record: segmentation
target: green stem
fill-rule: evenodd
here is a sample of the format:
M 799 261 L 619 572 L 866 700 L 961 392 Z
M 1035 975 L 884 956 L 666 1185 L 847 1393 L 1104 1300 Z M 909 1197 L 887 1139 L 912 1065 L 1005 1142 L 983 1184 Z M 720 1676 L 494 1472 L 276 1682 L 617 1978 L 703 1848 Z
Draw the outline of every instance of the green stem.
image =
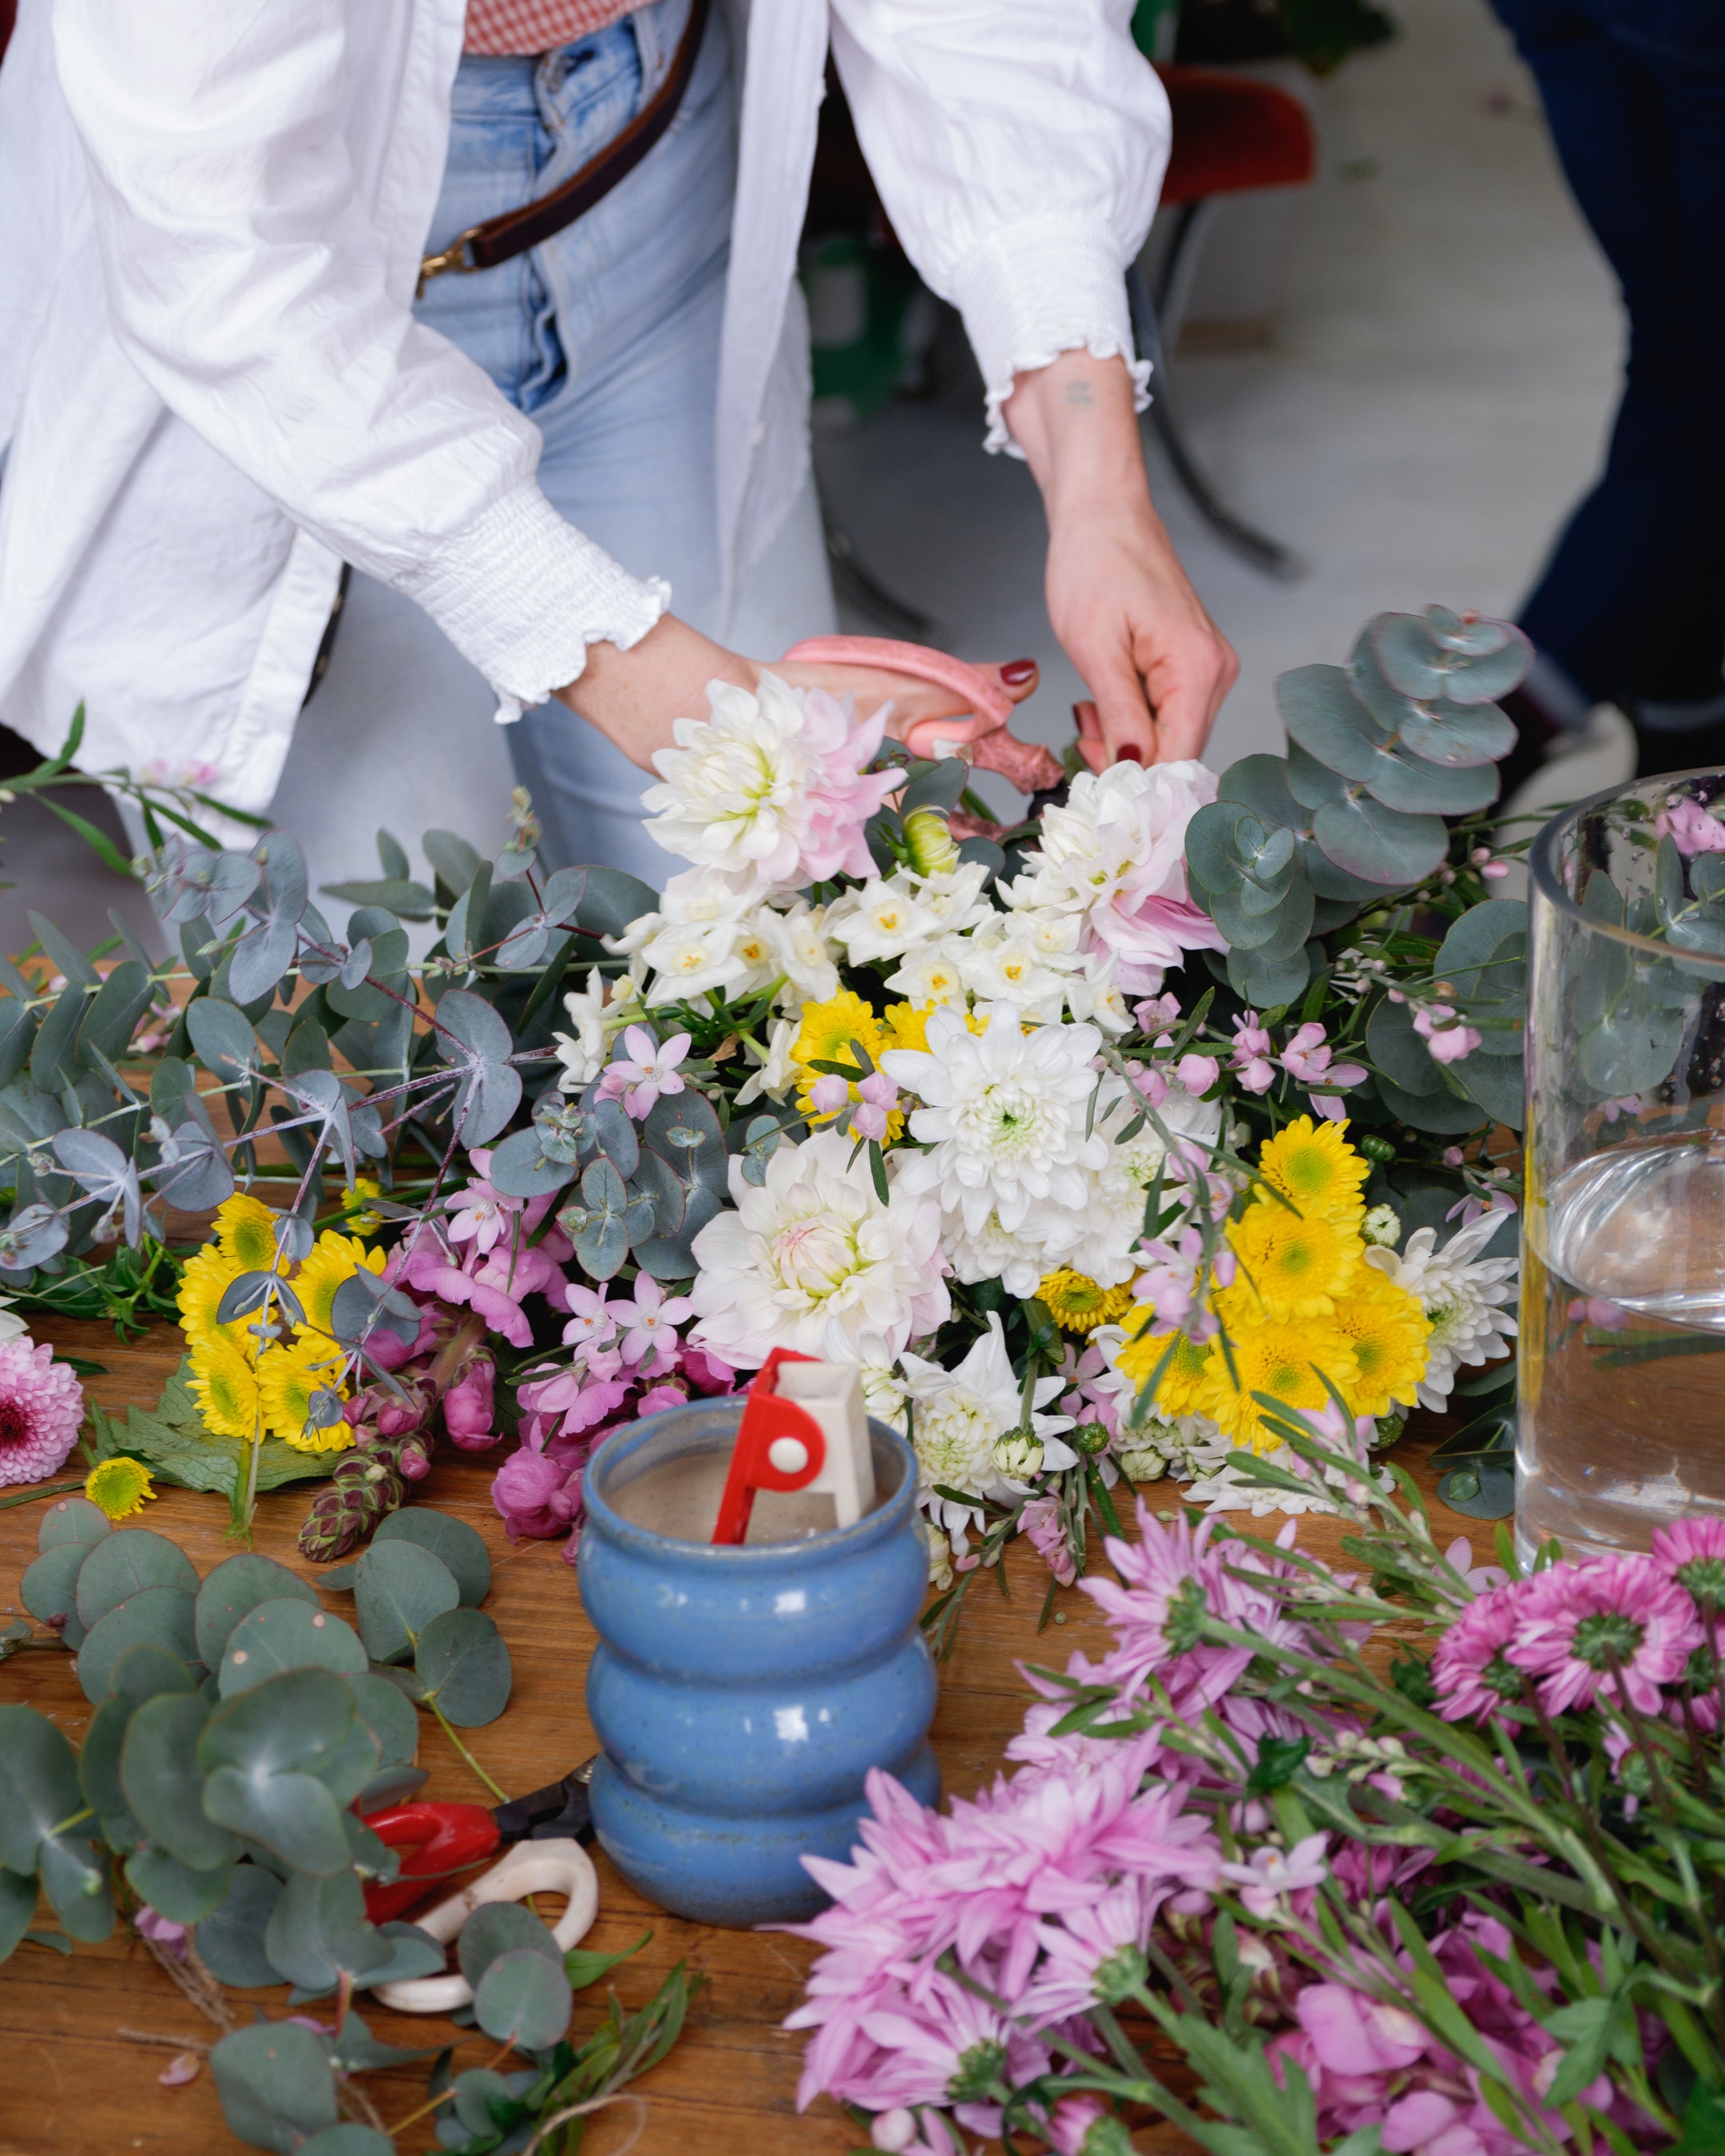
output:
M 499 1803 L 510 1802 L 506 1793 L 495 1783 L 471 1753 L 443 1712 L 434 1697 L 424 1702 L 449 1741 L 475 1776 Z
M 74 1481 L 33 1489 L 19 1494 L 0 1499 L 0 1510 L 62 1495 L 82 1491 L 82 1482 Z

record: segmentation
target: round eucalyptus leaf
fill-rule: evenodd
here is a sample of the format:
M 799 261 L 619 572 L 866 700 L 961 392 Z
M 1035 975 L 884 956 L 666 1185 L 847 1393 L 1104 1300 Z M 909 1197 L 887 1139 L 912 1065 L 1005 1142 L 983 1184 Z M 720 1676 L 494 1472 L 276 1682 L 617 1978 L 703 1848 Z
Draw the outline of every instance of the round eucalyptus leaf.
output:
M 345 1974 L 357 1982 L 370 1980 L 390 1963 L 393 1951 L 389 1941 L 366 1919 L 362 1890 L 352 1866 L 338 1874 L 321 1878 L 295 1875 L 288 1880 L 265 1929 L 265 1949 L 276 1971 L 301 1990 L 317 1994 L 336 1985 Z
M 1494 701 L 1466 706 L 1445 700 L 1434 700 L 1409 706 L 1399 727 L 1404 746 L 1421 757 L 1450 769 L 1495 764 L 1515 745 L 1516 726 Z
M 1370 796 L 1389 808 L 1405 813 L 1452 816 L 1478 813 L 1497 799 L 1500 781 L 1495 766 L 1488 763 L 1475 767 L 1447 768 L 1410 755 L 1385 754 L 1366 782 Z
M 61 1730 L 36 1710 L 19 1705 L 0 1706 L 0 1864 L 21 1875 L 34 1872 L 41 1841 L 54 1827 L 82 1808 L 75 1757 Z
M 1352 875 L 1335 865 L 1311 839 L 1301 838 L 1296 843 L 1300 869 L 1319 900 L 1348 904 L 1355 911 L 1367 903 L 1379 901 L 1384 896 L 1383 886 Z
M 415 1707 L 398 1687 L 382 1678 L 368 1674 L 356 1674 L 347 1679 L 360 1718 L 378 1746 L 377 1768 L 371 1780 L 383 1772 L 406 1768 L 415 1755 L 420 1724 Z
M 1449 1067 L 1451 1078 L 1497 1122 L 1517 1132 L 1523 1127 L 1525 1111 L 1523 1067 L 1519 1060 L 1512 1061 L 1476 1050 L 1462 1060 Z
M 1466 1517 L 1481 1519 L 1497 1519 L 1508 1517 L 1515 1508 L 1515 1475 L 1512 1462 L 1493 1460 L 1454 1471 L 1440 1479 L 1437 1490 L 1440 1502 Z
M 457 1948 L 460 1970 L 470 1985 L 477 1987 L 487 1969 L 504 1953 L 519 1949 L 539 1953 L 562 1968 L 562 1953 L 549 1929 L 534 1912 L 519 1902 L 484 1903 L 472 1912 L 458 1938 Z
M 351 1626 L 326 1612 L 313 1600 L 285 1598 L 259 1603 L 240 1619 L 230 1632 L 219 1671 L 219 1690 L 223 1699 L 249 1691 L 286 1671 L 317 1667 L 346 1674 L 362 1674 L 367 1667 L 366 1651 Z
M 382 1765 L 361 1792 L 354 1804 L 361 1815 L 367 1815 L 387 1806 L 406 1802 L 423 1790 L 430 1778 L 426 1769 L 405 1764 L 394 1766 Z
M 1319 847 L 1333 863 L 1350 874 L 1394 889 L 1421 881 L 1441 865 L 1448 849 L 1448 832 L 1440 819 L 1433 815 L 1405 816 L 1363 795 L 1349 800 L 1327 802 L 1315 810 L 1312 830 Z
M 126 1731 L 135 1709 L 131 1702 L 110 1696 L 95 1709 L 78 1753 L 78 1772 L 85 1801 L 105 1820 L 130 1815 L 121 1778 L 121 1757 Z
M 98 1704 L 109 1691 L 121 1656 L 144 1644 L 154 1645 L 187 1666 L 195 1662 L 194 1596 L 182 1588 L 169 1584 L 146 1587 L 110 1609 L 93 1625 L 77 1656 L 77 1675 L 87 1698 Z
M 105 1854 L 90 1837 L 74 1833 L 44 1840 L 38 1853 L 38 1867 L 42 1886 L 66 1934 L 84 1943 L 99 1943 L 108 1937 L 115 1922 L 115 1904 Z
M 1460 639 L 1445 626 L 1443 609 L 1435 623 L 1429 617 L 1389 613 L 1375 617 L 1363 634 L 1386 677 L 1394 687 L 1415 700 L 1443 696 L 1461 704 L 1488 703 L 1518 684 L 1528 665 L 1532 650 L 1525 636 L 1511 624 L 1479 619 L 1467 624 L 1468 634 Z
M 298 2156 L 395 2156 L 395 2144 L 384 2133 L 356 2121 L 343 2121 L 316 2134 L 300 2146 Z
M 469 2068 L 455 2076 L 450 2089 L 455 2120 L 472 2136 L 495 2136 L 499 2132 L 499 2118 L 523 2123 L 521 2096 L 534 2077 L 531 2072 L 506 2076 L 491 2068 Z
M 228 1889 L 234 1868 L 232 1860 L 212 1868 L 192 1869 L 161 1848 L 147 1847 L 135 1851 L 126 1866 L 126 1880 L 141 1898 L 160 1914 L 175 1922 L 192 1926 L 209 1917 L 221 1903 Z
M 300 1871 L 323 1877 L 352 1868 L 340 1812 L 375 1768 L 377 1748 L 367 1731 L 357 1754 L 351 1743 L 357 1722 L 352 1699 L 341 1677 L 322 1669 L 300 1669 L 280 1675 L 222 1703 L 207 1723 L 198 1747 L 199 1761 L 207 1775 L 203 1808 L 210 1820 L 257 1842 Z M 340 1771 L 332 1788 L 324 1779 Z
M 223 2036 L 210 2054 L 211 2072 L 228 2128 L 242 2141 L 282 2156 L 294 2156 L 309 2138 L 339 2123 L 335 2076 L 324 2045 L 312 2031 L 292 2021 L 257 2023 Z
M 1379 1071 L 1376 1081 L 1380 1099 L 1394 1116 L 1416 1130 L 1439 1135 L 1456 1136 L 1481 1128 L 1489 1119 L 1486 1112 L 1471 1100 L 1443 1085 L 1435 1092 L 1417 1094 L 1407 1091 Z
M 1230 984 L 1244 1000 L 1261 1011 L 1290 1004 L 1302 993 L 1310 978 L 1310 960 L 1303 946 L 1287 957 L 1271 956 L 1255 951 L 1230 952 L 1227 960 L 1227 974 Z
M 1439 1096 L 1445 1091 L 1441 1067 L 1430 1055 L 1426 1042 L 1414 1029 L 1411 1013 L 1405 1003 L 1395 1004 L 1381 997 L 1371 1013 L 1366 1032 L 1366 1049 L 1373 1067 L 1405 1092 L 1424 1096 Z
M 444 1945 L 419 1927 L 399 1919 L 393 1920 L 378 1928 L 390 1946 L 391 1959 L 368 1980 L 374 1984 L 399 1982 L 445 1971 L 447 1958 Z
M 1267 824 L 1284 826 L 1299 832 L 1307 829 L 1309 819 L 1288 788 L 1286 767 L 1281 758 L 1268 754 L 1257 754 L 1238 760 L 1220 777 L 1217 798 L 1245 807 Z
M 107 1697 L 122 1702 L 129 1711 L 163 1693 L 186 1693 L 198 1690 L 198 1678 L 184 1660 L 151 1641 L 126 1650 L 113 1665 Z
M 169 1587 L 195 1597 L 199 1584 L 195 1568 L 176 1544 L 146 1528 L 119 1532 L 94 1546 L 80 1573 L 77 1589 L 77 1614 L 81 1623 L 92 1631 L 100 1619 L 140 1591 Z
M 38 1548 L 42 1552 L 73 1544 L 90 1547 L 106 1537 L 112 1531 L 111 1524 L 99 1506 L 82 1496 L 67 1496 L 49 1506 L 39 1527 Z
M 30 1564 L 23 1575 L 19 1590 L 24 1607 L 40 1621 L 59 1630 L 67 1645 L 74 1650 L 82 1645 L 87 1629 L 76 1616 L 76 1589 L 79 1573 L 90 1554 L 91 1544 L 66 1542 L 46 1550 Z
M 544 2050 L 556 2043 L 567 2030 L 572 2008 L 572 1991 L 559 1960 L 550 1960 L 531 1948 L 518 1948 L 505 1953 L 490 1965 L 475 1993 L 475 2014 L 480 2026 L 491 2037 L 530 2051 Z
M 264 1939 L 268 1922 L 282 1891 L 280 1881 L 256 1864 L 242 1862 L 234 1868 L 226 1894 L 218 1907 L 198 1925 L 195 1943 L 199 1957 L 220 1983 L 237 1988 L 258 1988 L 276 1984 L 281 1980 L 264 1952 Z
M 494 1622 L 481 1611 L 456 1608 L 434 1620 L 419 1639 L 414 1671 L 446 1719 L 459 1727 L 480 1727 L 495 1719 L 507 1704 L 511 1680 L 511 1667 L 508 1650 Z
M 285 1566 L 254 1553 L 244 1552 L 229 1558 L 208 1573 L 197 1594 L 196 1630 L 199 1659 L 211 1670 L 219 1669 L 231 1631 L 240 1621 L 261 1603 L 291 1598 L 318 1608 L 318 1596 L 311 1584 Z
M 384 1663 L 411 1653 L 428 1625 L 436 1618 L 459 1607 L 462 1596 L 455 1577 L 442 1559 L 418 1542 L 397 1539 L 374 1543 L 359 1558 L 354 1590 L 357 1621 L 367 1653 L 374 1660 Z
M 463 1605 L 477 1606 L 490 1589 L 492 1574 L 491 1560 L 483 1537 L 470 1524 L 448 1513 L 411 1505 L 388 1514 L 375 1532 L 372 1548 L 394 1540 L 418 1543 L 437 1557 L 455 1578 Z
M 143 1704 L 133 1713 L 126 1734 L 121 1759 L 121 1780 L 129 1809 L 151 1840 L 191 1870 L 208 1870 L 231 1862 L 234 1854 L 234 1837 L 204 1815 L 203 1774 L 197 1757 L 198 1743 L 210 1714 L 209 1704 L 198 1696 L 167 1694 Z
M 0 1964 L 6 1960 L 33 1925 L 39 1897 L 38 1883 L 33 1873 L 25 1876 L 0 1867 Z

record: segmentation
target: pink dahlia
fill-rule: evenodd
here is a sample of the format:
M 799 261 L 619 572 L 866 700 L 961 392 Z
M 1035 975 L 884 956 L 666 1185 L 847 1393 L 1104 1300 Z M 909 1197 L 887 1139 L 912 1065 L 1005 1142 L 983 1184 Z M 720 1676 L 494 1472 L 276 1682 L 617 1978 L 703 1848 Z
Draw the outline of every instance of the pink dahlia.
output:
M 1519 1595 L 1532 1584 L 1517 1581 L 1480 1595 L 1468 1605 L 1445 1632 L 1433 1656 L 1432 1675 L 1438 1695 L 1438 1712 L 1445 1720 L 1485 1719 L 1501 1712 L 1505 1702 L 1522 1697 L 1523 1671 L 1507 1658 L 1505 1650 L 1518 1630 Z
M 26 1337 L 0 1342 L 0 1486 L 41 1481 L 59 1471 L 70 1453 L 84 1419 L 85 1405 L 82 1389 L 69 1367 L 54 1361 L 49 1346 L 33 1344 Z
M 1509 1661 L 1541 1678 L 1541 1701 L 1553 1713 L 1625 1698 L 1640 1712 L 1656 1713 L 1662 1705 L 1659 1687 L 1678 1680 L 1703 1636 L 1695 1604 L 1651 1556 L 1615 1554 L 1580 1564 L 1561 1563 L 1518 1587 L 1518 1624 L 1506 1651 Z

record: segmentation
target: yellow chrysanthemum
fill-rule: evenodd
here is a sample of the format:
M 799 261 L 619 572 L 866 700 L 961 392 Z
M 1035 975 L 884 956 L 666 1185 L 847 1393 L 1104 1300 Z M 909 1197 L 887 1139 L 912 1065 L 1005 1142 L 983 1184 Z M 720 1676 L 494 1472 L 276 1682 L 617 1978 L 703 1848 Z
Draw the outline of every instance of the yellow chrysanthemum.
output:
M 1153 1402 L 1159 1414 L 1171 1418 L 1192 1412 L 1205 1389 L 1213 1348 L 1195 1343 L 1184 1334 L 1170 1331 L 1137 1332 L 1140 1326 L 1154 1321 L 1154 1311 L 1146 1304 L 1132 1307 L 1122 1322 L 1128 1337 L 1116 1356 L 1117 1366 L 1141 1389 L 1162 1365 Z
M 380 1274 L 388 1260 L 383 1250 L 368 1247 L 358 1238 L 325 1230 L 295 1274 L 291 1285 L 305 1314 L 301 1337 L 327 1337 L 330 1332 L 331 1307 L 338 1287 L 362 1268 Z
M 146 1502 L 156 1497 L 151 1471 L 143 1463 L 124 1455 L 100 1461 L 85 1479 L 85 1495 L 115 1522 L 141 1512 Z
M 341 1358 L 321 1351 L 316 1342 L 300 1340 L 290 1345 L 272 1344 L 260 1357 L 257 1369 L 257 1388 L 264 1419 L 270 1434 L 306 1452 L 346 1450 L 352 1442 L 352 1430 L 344 1421 L 316 1429 L 309 1422 L 312 1394 L 321 1389 L 343 1390 L 335 1381 L 341 1368 Z
M 883 1019 L 855 992 L 843 991 L 825 1003 L 807 1006 L 791 1057 L 798 1067 L 797 1096 L 799 1109 L 815 1125 L 834 1121 L 843 1108 L 823 1115 L 814 1107 L 813 1088 L 822 1076 L 831 1075 L 813 1066 L 830 1062 L 856 1069 L 855 1045 L 860 1045 L 874 1064 L 883 1050 L 896 1047 L 926 1047 L 926 1015 L 906 1003 L 891 1006 Z M 901 1136 L 906 1118 L 901 1110 L 887 1116 L 886 1143 Z M 857 1081 L 848 1086 L 848 1101 L 854 1105 L 860 1098 Z
M 1307 1218 L 1322 1213 L 1351 1225 L 1364 1210 L 1359 1189 L 1369 1175 L 1371 1165 L 1345 1141 L 1346 1122 L 1334 1123 L 1302 1115 L 1262 1147 L 1257 1168 L 1260 1178 L 1283 1194 Z
M 190 1358 L 189 1386 L 198 1404 L 206 1429 L 213 1435 L 250 1440 L 257 1432 L 260 1407 L 256 1375 L 244 1352 L 233 1341 L 218 1332 L 193 1345 Z
M 1271 1450 L 1278 1440 L 1264 1428 L 1263 1412 L 1253 1395 L 1265 1394 L 1306 1414 L 1322 1413 L 1331 1397 L 1318 1371 L 1322 1370 L 1345 1397 L 1351 1398 L 1358 1383 L 1358 1368 L 1352 1342 L 1327 1320 L 1307 1317 L 1298 1322 L 1269 1321 L 1228 1328 L 1234 1373 L 1219 1345 L 1212 1345 L 1198 1407 L 1240 1445 L 1259 1451 Z
M 1390 1412 L 1394 1404 L 1411 1405 L 1428 1360 L 1428 1344 L 1432 1327 L 1418 1298 L 1366 1265 L 1346 1296 L 1338 1302 L 1332 1322 L 1353 1344 L 1360 1373 L 1354 1387 L 1344 1389 L 1355 1414 L 1376 1417 Z
M 927 1023 L 934 1006 L 932 1003 L 920 1008 L 906 1002 L 888 1005 L 880 1019 L 881 1048 L 927 1051 Z
M 382 1224 L 382 1216 L 372 1209 L 370 1202 L 382 1195 L 382 1183 L 373 1178 L 356 1177 L 352 1189 L 343 1195 L 341 1209 L 346 1224 L 356 1234 L 367 1235 L 376 1231 Z
M 177 1299 L 182 1330 L 189 1345 L 195 1348 L 206 1342 L 225 1338 L 241 1346 L 241 1321 L 225 1327 L 218 1323 L 216 1314 L 223 1293 L 245 1267 L 225 1254 L 217 1245 L 208 1244 L 198 1250 L 185 1264 Z
M 1361 1241 L 1350 1225 L 1322 1212 L 1303 1215 L 1276 1201 L 1262 1200 L 1250 1206 L 1241 1219 L 1229 1224 L 1228 1239 L 1240 1262 L 1240 1276 L 1255 1292 L 1263 1315 L 1276 1320 L 1328 1314 L 1361 1270 Z
M 1132 1292 L 1129 1284 L 1105 1289 L 1086 1275 L 1064 1268 L 1043 1277 L 1036 1294 L 1063 1330 L 1086 1336 L 1100 1324 L 1120 1322 L 1132 1306 Z
M 277 1250 L 276 1229 L 280 1216 L 275 1210 L 253 1196 L 238 1193 L 223 1202 L 216 1212 L 214 1223 L 218 1249 L 237 1270 L 287 1271 L 289 1262 Z

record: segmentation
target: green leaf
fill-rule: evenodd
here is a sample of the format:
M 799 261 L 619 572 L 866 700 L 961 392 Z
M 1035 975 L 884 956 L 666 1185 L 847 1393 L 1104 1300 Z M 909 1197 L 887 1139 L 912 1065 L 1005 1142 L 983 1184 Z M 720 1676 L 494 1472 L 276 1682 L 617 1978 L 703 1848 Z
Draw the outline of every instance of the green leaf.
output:
M 419 1639 L 413 1667 L 426 1692 L 451 1723 L 461 1727 L 481 1727 L 497 1718 L 507 1703 L 512 1678 L 509 1652 L 494 1622 L 481 1611 L 456 1608 L 433 1620 Z
M 564 1969 L 575 1991 L 588 1988 L 611 1970 L 641 1950 L 653 1938 L 651 1930 L 629 1948 L 608 1954 L 578 1947 L 567 1951 L 562 1957 Z
M 377 1530 L 371 1547 L 396 1540 L 418 1543 L 439 1559 L 456 1580 L 462 1605 L 478 1606 L 490 1589 L 492 1574 L 491 1561 L 484 1539 L 470 1524 L 448 1513 L 419 1507 L 409 1507 L 388 1513 Z
M 1615 2002 L 1605 1996 L 1595 1996 L 1574 2002 L 1547 2017 L 1544 2025 L 1549 2032 L 1567 2044 L 1567 2051 L 1545 2099 L 1548 2107 L 1556 2110 L 1571 2101 L 1604 2069 Z
M 416 1754 L 420 1722 L 413 1704 L 398 1687 L 379 1676 L 356 1674 L 346 1679 L 360 1717 L 379 1746 L 378 1772 L 410 1763 Z
M 38 1883 L 33 1873 L 25 1876 L 0 1867 L 0 1964 L 6 1960 L 24 1937 L 33 1923 L 39 1898 Z
M 78 1574 L 90 1552 L 91 1544 L 67 1542 L 46 1550 L 24 1571 L 19 1589 L 24 1608 L 45 1625 L 64 1620 L 57 1626 L 66 1645 L 75 1651 L 86 1635 L 86 1628 L 78 1621 L 74 1609 Z
M 265 1950 L 275 1970 L 301 1990 L 316 1994 L 336 1986 L 345 1974 L 357 1982 L 375 1979 L 393 1958 L 393 1945 L 366 1918 L 362 1888 L 352 1867 L 326 1877 L 290 1876 L 272 1912 L 265 1930 Z
M 292 2022 L 259 2023 L 225 2035 L 210 2055 L 211 2072 L 229 2130 L 251 2146 L 295 2156 L 307 2138 L 337 2124 L 339 2115 L 334 2076 L 324 2044 L 310 2030 Z
M 84 1626 L 93 1629 L 100 1619 L 141 1590 L 169 1587 L 195 1596 L 199 1583 L 194 1566 L 174 1543 L 146 1528 L 116 1532 L 91 1549 L 79 1575 L 77 1614 Z
M 39 1527 L 38 1547 L 43 1552 L 72 1544 L 93 1546 L 114 1531 L 103 1511 L 86 1497 L 69 1496 L 46 1507 Z
M 222 1984 L 238 1988 L 259 1988 L 277 1984 L 281 1979 L 268 1958 L 264 1943 L 267 1925 L 281 1892 L 281 1883 L 273 1874 L 254 1863 L 243 1862 L 235 1868 L 225 1897 L 213 1913 L 198 1924 L 195 1943 L 201 1959 Z
M 124 1453 L 145 1461 L 164 1481 L 229 1497 L 242 1485 L 251 1448 L 248 1441 L 213 1435 L 205 1430 L 195 1399 L 184 1382 L 187 1366 L 183 1363 L 153 1409 L 132 1407 L 125 1417 L 108 1417 L 97 1449 L 100 1458 Z M 304 1452 L 279 1440 L 265 1440 L 259 1450 L 258 1488 L 266 1492 L 293 1481 L 328 1477 L 340 1454 Z
M 457 1949 L 461 1973 L 475 1989 L 491 1964 L 506 1953 L 519 1949 L 537 1953 L 562 1967 L 562 1954 L 548 1928 L 534 1912 L 518 1902 L 484 1903 L 473 1911 L 458 1937 Z
M 199 1658 L 210 1671 L 219 1669 L 234 1628 L 260 1604 L 289 1599 L 300 1600 L 316 1610 L 319 1606 L 316 1591 L 309 1582 L 282 1563 L 248 1551 L 229 1558 L 207 1575 L 197 1595 L 196 1633 Z
M 1462 1060 L 1448 1067 L 1450 1078 L 1473 1100 L 1478 1102 L 1494 1121 L 1519 1132 L 1524 1126 L 1525 1109 L 1523 1069 L 1519 1058 L 1513 1062 L 1476 1050 Z
M 151 1840 L 193 1871 L 209 1870 L 230 1862 L 236 1851 L 232 1835 L 204 1815 L 204 1776 L 198 1758 L 198 1744 L 210 1713 L 209 1703 L 199 1695 L 165 1694 L 136 1709 L 126 1731 L 121 1758 L 121 1781 L 129 1808 Z
M 257 1604 L 234 1627 L 220 1666 L 218 1689 L 223 1699 L 247 1691 L 285 1671 L 319 1667 L 346 1675 L 362 1675 L 367 1668 L 367 1652 L 352 1627 L 311 1601 L 285 1597 Z
M 547 1958 L 532 1948 L 518 1948 L 504 1953 L 489 1966 L 475 1991 L 474 2007 L 477 2024 L 493 2038 L 531 2052 L 547 2049 L 566 2033 L 572 2007 L 572 1988 L 557 1958 Z
M 110 1690 L 114 1671 L 121 1657 L 142 1645 L 152 1645 L 189 1666 L 197 1661 L 193 1620 L 195 1604 L 193 1594 L 177 1586 L 147 1586 L 108 1611 L 92 1628 L 77 1652 L 77 1675 L 86 1697 L 94 1704 L 100 1702 Z
M 193 1870 L 162 1850 L 146 1846 L 134 1852 L 126 1865 L 126 1881 L 146 1903 L 172 1922 L 192 1926 L 211 1916 L 228 1892 L 234 1868 L 232 1858 L 217 1867 Z
M 377 1743 L 358 1722 L 352 1697 L 340 1676 L 319 1668 L 290 1671 L 223 1702 L 213 1715 L 199 1744 L 198 1756 L 208 1778 L 203 1805 L 209 1818 L 261 1844 L 298 1870 L 324 1877 L 351 1868 L 351 1856 L 340 1814 L 376 1768 Z M 364 1743 L 352 1743 L 357 1728 Z
M 34 1872 L 42 1840 L 53 1828 L 82 1808 L 74 1756 L 63 1732 L 37 1710 L 17 1705 L 0 1706 L 0 1866 L 23 1875 Z
M 105 1854 L 89 1835 L 74 1833 L 44 1840 L 39 1853 L 38 1866 L 43 1887 L 66 1934 L 84 1943 L 99 1943 L 108 1937 L 115 1923 L 115 1904 Z
M 356 1612 L 364 1648 L 374 1661 L 390 1661 L 413 1652 L 427 1626 L 436 1618 L 459 1607 L 461 1599 L 458 1583 L 448 1567 L 428 1548 L 413 1541 L 375 1542 L 359 1558 L 354 1586 Z
M 1326 857 L 1348 873 L 1394 889 L 1422 881 L 1442 865 L 1448 850 L 1448 831 L 1440 817 L 1430 814 L 1404 815 L 1363 794 L 1356 798 L 1324 803 L 1312 815 L 1312 835 Z

